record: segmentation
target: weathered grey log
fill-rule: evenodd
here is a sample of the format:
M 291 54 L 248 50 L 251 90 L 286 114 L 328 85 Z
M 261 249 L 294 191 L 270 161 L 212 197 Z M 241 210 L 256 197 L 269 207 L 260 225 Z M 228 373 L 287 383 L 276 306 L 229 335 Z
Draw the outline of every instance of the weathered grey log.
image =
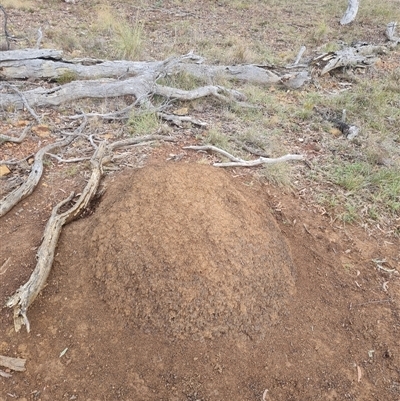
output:
M 345 25 L 351 23 L 356 17 L 358 10 L 359 4 L 359 0 L 348 0 L 348 6 L 345 13 L 341 19 L 340 22 L 341 25 Z
M 7 51 L 5 56 L 0 53 L 0 78 L 4 80 L 19 79 L 43 79 L 56 80 L 64 78 L 74 80 L 86 80 L 104 78 L 115 78 L 122 79 L 163 72 L 167 74 L 172 74 L 182 72 L 187 72 L 208 82 L 220 77 L 231 80 L 245 81 L 257 84 L 273 85 L 281 83 L 281 74 L 268 66 L 255 65 L 219 66 L 213 66 L 190 62 L 199 58 L 194 55 L 187 55 L 163 61 L 136 62 L 130 61 L 106 61 L 90 59 L 62 60 L 54 51 L 54 58 L 49 51 L 48 57 L 39 53 L 34 49 L 28 49 L 24 51 Z
M 40 88 L 22 92 L 31 107 L 42 107 L 55 106 L 85 98 L 107 98 L 131 95 L 137 98 L 145 97 L 151 93 L 151 89 L 154 82 L 154 76 L 147 74 L 121 81 L 117 80 L 105 79 L 82 81 L 74 81 L 67 84 L 48 89 Z M 13 106 L 17 109 L 23 109 L 24 105 L 19 95 L 14 94 L 3 94 L 0 98 L 0 108 L 5 109 L 9 106 Z
M 120 61 L 106 61 L 99 63 L 95 61 L 90 64 L 86 61 L 89 65 L 81 64 L 74 60 L 70 61 L 56 61 L 48 59 L 36 58 L 24 59 L 0 61 L 0 78 L 4 80 L 17 79 L 45 79 L 52 80 L 65 79 L 76 80 L 103 78 L 117 78 L 122 77 L 124 78 L 133 77 L 159 68 L 162 64 L 161 62 L 142 62 Z
M 4 51 L 0 52 L 0 62 L 7 61 L 27 60 L 32 59 L 62 59 L 62 51 L 58 50 L 46 49 L 23 49 L 21 50 L 14 50 Z

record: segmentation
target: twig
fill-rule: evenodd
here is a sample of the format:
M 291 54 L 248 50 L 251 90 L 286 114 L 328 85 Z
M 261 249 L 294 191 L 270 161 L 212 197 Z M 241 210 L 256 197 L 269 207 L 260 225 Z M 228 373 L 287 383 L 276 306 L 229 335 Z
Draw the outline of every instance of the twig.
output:
M 244 160 L 236 157 L 225 151 L 217 147 L 210 145 L 205 145 L 201 146 L 187 146 L 182 148 L 185 149 L 195 150 L 204 151 L 213 151 L 221 154 L 231 160 L 231 161 L 239 163 L 240 162 L 244 162 Z
M 0 275 L 1 275 L 5 274 L 8 269 L 9 268 L 6 268 L 9 261 L 10 261 L 11 257 L 9 257 L 2 265 L 0 268 Z
M 112 151 L 118 148 L 129 146 L 141 143 L 141 142 L 157 140 L 161 140 L 169 142 L 175 142 L 176 138 L 171 137 L 163 135 L 145 135 L 147 136 L 143 136 L 134 138 L 130 138 L 123 140 L 114 142 L 108 145 L 107 148 L 108 150 Z
M 41 28 L 39 28 L 38 31 L 38 38 L 36 44 L 36 49 L 39 49 L 40 47 L 40 46 L 42 39 L 43 36 Z
M 0 165 L 16 165 L 20 164 L 30 158 L 34 156 L 34 154 L 30 154 L 24 158 L 20 160 L 15 161 L 13 160 L 2 160 L 0 161 Z
M 258 159 L 250 161 L 246 161 L 242 159 L 236 157 L 221 149 L 211 145 L 204 146 L 192 146 L 184 147 L 184 149 L 201 150 L 208 150 L 217 152 L 230 159 L 233 162 L 221 163 L 214 163 L 213 166 L 218 167 L 251 167 L 260 165 L 265 164 L 270 164 L 289 161 L 290 160 L 304 160 L 304 156 L 302 155 L 289 154 L 282 156 L 278 158 L 269 158 L 261 157 Z
M 306 50 L 306 48 L 303 44 L 300 49 L 293 64 L 290 64 L 285 67 L 286 68 L 290 69 L 291 68 L 300 67 L 299 64 L 300 61 L 303 55 Z M 301 67 L 306 66 L 308 65 L 301 65 Z
M 20 143 L 25 139 L 29 132 L 31 127 L 32 127 L 32 124 L 30 124 L 26 126 L 20 136 L 17 138 L 1 134 L 0 135 L 0 144 L 4 142 L 7 142 Z
M 9 38 L 10 36 L 7 30 L 7 24 L 8 16 L 3 6 L 1 5 L 0 4 L 0 8 L 4 15 L 4 32 L 7 45 L 7 50 L 11 49 L 10 48 L 10 43 Z
M 65 160 L 67 159 L 63 159 L 59 156 L 51 153 L 45 153 L 51 157 L 52 157 L 59 161 L 57 162 L 64 163 L 72 163 L 79 162 L 92 159 L 90 158 L 92 157 L 86 157 L 76 158 Z
M 40 123 L 40 118 L 30 106 L 24 94 L 18 90 L 15 86 L 12 85 L 7 83 L 4 83 L 1 85 L 9 88 L 19 95 L 25 107 L 37 122 Z

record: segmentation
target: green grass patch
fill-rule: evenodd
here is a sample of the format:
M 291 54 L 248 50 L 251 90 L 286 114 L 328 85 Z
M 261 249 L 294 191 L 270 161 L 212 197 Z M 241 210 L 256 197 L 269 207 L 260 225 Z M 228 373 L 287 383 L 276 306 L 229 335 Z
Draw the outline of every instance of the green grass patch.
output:
M 160 120 L 156 114 L 152 112 L 139 112 L 141 113 L 134 112 L 130 117 L 127 123 L 131 135 L 136 136 L 149 135 L 155 133 L 161 124 Z
M 368 211 L 368 217 L 376 219 L 379 214 L 378 209 L 384 213 L 394 214 L 400 212 L 400 169 L 396 168 L 389 168 L 382 166 L 372 165 L 366 162 L 343 163 L 342 161 L 337 165 L 327 174 L 329 179 L 344 190 L 346 198 L 352 200 L 351 204 L 355 210 L 347 205 L 348 213 L 352 215 L 354 211 L 364 209 Z

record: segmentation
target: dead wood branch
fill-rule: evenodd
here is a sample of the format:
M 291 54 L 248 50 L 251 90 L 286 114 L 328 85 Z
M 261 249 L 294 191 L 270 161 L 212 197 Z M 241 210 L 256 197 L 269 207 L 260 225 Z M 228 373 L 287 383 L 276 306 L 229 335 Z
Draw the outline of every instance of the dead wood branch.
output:
M 339 51 L 326 53 L 313 59 L 312 64 L 322 68 L 320 75 L 323 75 L 335 69 L 343 67 L 364 68 L 375 63 L 377 59 L 376 56 L 386 52 L 385 46 L 378 46 L 362 43 L 351 47 L 347 47 Z
M 187 149 L 203 151 L 213 151 L 218 153 L 226 157 L 231 160 L 231 162 L 223 163 L 214 163 L 213 166 L 218 167 L 252 167 L 264 164 L 271 164 L 293 160 L 304 160 L 304 155 L 289 154 L 282 156 L 278 158 L 270 158 L 260 157 L 259 159 L 248 161 L 238 158 L 223 150 L 217 147 L 210 145 L 205 145 L 203 146 L 187 146 L 182 149 Z
M 107 150 L 112 151 L 118 148 L 121 148 L 137 144 L 142 142 L 146 142 L 150 141 L 159 140 L 170 142 L 175 142 L 176 138 L 163 135 L 145 135 L 147 136 L 135 137 L 126 139 L 114 142 L 108 145 Z
M 306 48 L 303 44 L 300 49 L 293 64 L 290 64 L 285 67 L 285 68 L 289 69 L 293 68 L 297 68 L 299 67 L 299 63 L 303 55 L 306 50 Z M 306 65 L 303 65 L 303 67 L 306 67 Z
M 389 41 L 393 42 L 393 46 L 397 46 L 400 42 L 400 37 L 396 36 L 396 32 L 397 22 L 391 22 L 387 24 L 386 32 L 385 33 Z
M 89 160 L 92 158 L 90 157 L 84 157 L 68 159 L 64 159 L 57 155 L 51 153 L 47 153 L 47 155 L 51 157 L 56 159 L 59 163 L 74 163 Z
M 201 151 L 212 151 L 220 154 L 234 162 L 242 162 L 245 160 L 236 157 L 222 149 L 219 148 L 212 145 L 201 145 L 199 146 L 189 146 L 183 147 L 183 149 L 187 149 Z
M 21 134 L 18 138 L 12 137 L 5 135 L 0 134 L 0 144 L 2 143 L 9 142 L 18 143 L 22 143 L 28 134 L 32 126 L 32 124 L 30 124 L 26 126 Z
M 31 194 L 39 182 L 43 172 L 43 158 L 45 154 L 54 149 L 60 147 L 65 146 L 69 144 L 73 141 L 73 137 L 47 145 L 40 150 L 36 153 L 34 162 L 31 168 L 31 172 L 29 175 L 27 180 L 18 188 L 10 193 L 0 200 L 0 217 L 4 216 L 7 212 L 11 210 L 15 205 L 25 198 Z
M 102 141 L 91 160 L 92 166 L 92 174 L 84 190 L 72 208 L 58 215 L 60 208 L 72 200 L 73 194 L 58 204 L 53 210 L 44 232 L 43 240 L 37 252 L 37 264 L 28 281 L 19 288 L 9 299 L 6 305 L 11 308 L 14 308 L 14 325 L 17 332 L 21 329 L 22 325 L 26 325 L 27 332 L 30 332 L 30 324 L 27 315 L 27 309 L 35 299 L 44 286 L 51 269 L 54 257 L 55 250 L 63 225 L 73 220 L 86 208 L 96 192 L 98 188 L 102 174 L 102 163 L 106 148 L 106 143 Z
M 221 86 L 212 86 L 214 85 L 205 86 L 191 90 L 183 90 L 175 88 L 168 87 L 156 84 L 153 89 L 153 93 L 170 99 L 185 100 L 193 100 L 205 97 L 212 96 L 216 97 L 216 98 L 225 102 L 231 102 L 232 100 L 239 101 L 244 101 L 245 99 L 243 95 L 239 92 L 234 90 L 228 89 Z M 225 92 L 228 96 L 224 95 Z
M 359 0 L 348 0 L 348 6 L 345 13 L 341 19 L 340 22 L 341 25 L 345 25 L 351 23 L 356 17 L 358 10 L 359 4 Z
M 9 50 L 10 48 L 10 36 L 7 29 L 8 14 L 6 12 L 3 6 L 1 4 L 0 6 L 0 10 L 3 12 L 4 16 L 4 25 L 3 27 L 5 39 L 5 48 L 0 49 L 1 50 Z M 2 44 L 1 45 L 3 48 Z
M 16 93 L 21 99 L 24 106 L 32 116 L 38 123 L 40 123 L 40 119 L 38 115 L 35 112 L 29 104 L 23 93 L 20 92 L 15 86 L 5 83 L 1 85 L 3 86 L 10 89 Z
M 21 372 L 26 370 L 25 367 L 26 359 L 10 357 L 0 355 L 0 366 L 2 366 L 15 371 L 19 371 Z
M 221 163 L 214 163 L 213 165 L 216 167 L 252 167 L 267 164 L 273 164 L 290 161 L 296 160 L 301 161 L 305 160 L 303 155 L 292 154 L 288 154 L 277 158 L 267 158 L 261 157 L 258 159 L 250 161 L 233 162 Z
M 179 116 L 171 114 L 164 113 L 162 112 L 158 112 L 157 115 L 162 119 L 166 121 L 168 121 L 175 125 L 179 127 L 181 127 L 183 122 L 189 122 L 195 125 L 202 127 L 206 127 L 208 124 L 199 120 L 193 118 L 189 116 Z
M 24 60 L 37 59 L 44 60 L 42 61 L 61 59 L 62 55 L 62 51 L 58 50 L 46 49 L 24 49 L 18 50 L 6 51 L 0 52 L 0 62 Z M 0 65 L 3 66 L 3 64 Z

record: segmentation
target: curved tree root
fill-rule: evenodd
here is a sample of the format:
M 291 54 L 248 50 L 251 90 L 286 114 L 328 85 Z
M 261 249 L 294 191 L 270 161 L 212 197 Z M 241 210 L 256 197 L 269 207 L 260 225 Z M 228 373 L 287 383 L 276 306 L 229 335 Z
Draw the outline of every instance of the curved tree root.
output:
M 7 301 L 6 306 L 14 309 L 14 327 L 17 332 L 21 329 L 22 325 L 26 325 L 27 331 L 30 332 L 30 323 L 27 317 L 27 309 L 35 299 L 44 286 L 51 269 L 54 257 L 55 250 L 63 225 L 75 219 L 88 205 L 98 188 L 102 174 L 102 163 L 106 149 L 106 143 L 102 142 L 97 149 L 91 161 L 92 165 L 92 174 L 84 190 L 73 207 L 63 213 L 58 214 L 60 208 L 72 200 L 74 193 L 54 207 L 50 218 L 46 226 L 44 233 L 43 240 L 38 250 L 37 256 L 38 262 L 28 281 L 19 288 Z

